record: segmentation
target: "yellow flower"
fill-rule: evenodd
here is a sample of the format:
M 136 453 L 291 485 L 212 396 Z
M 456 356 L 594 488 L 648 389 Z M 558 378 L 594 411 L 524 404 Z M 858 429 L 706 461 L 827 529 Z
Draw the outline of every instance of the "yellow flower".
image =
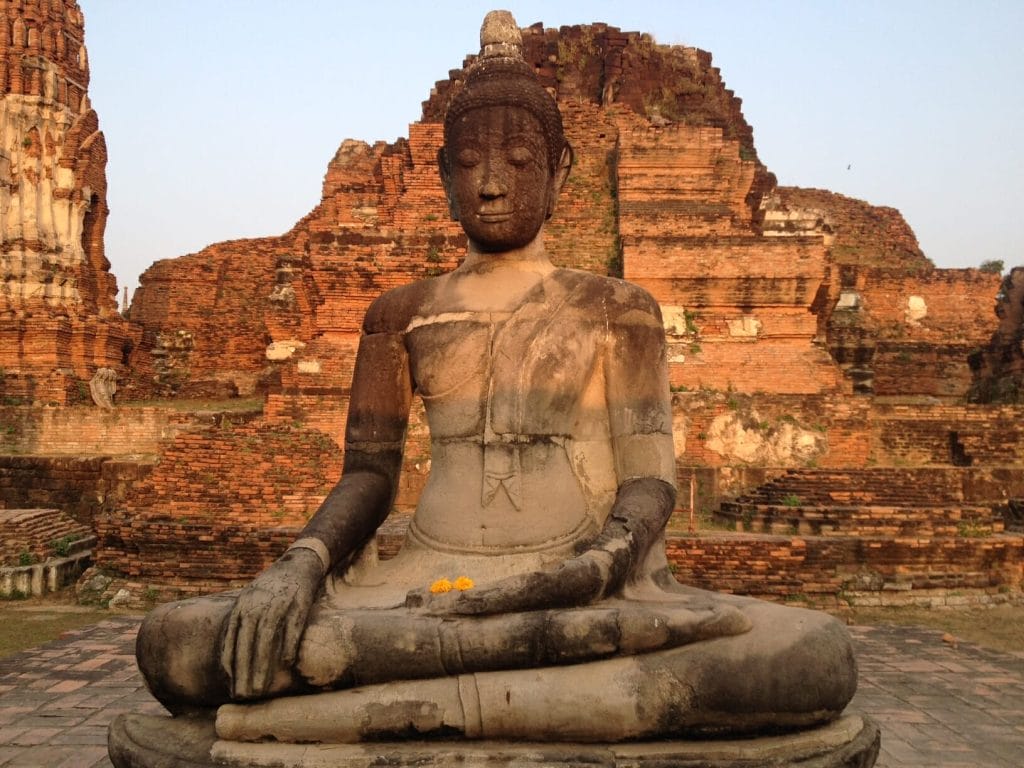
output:
M 445 593 L 450 592 L 454 585 L 445 577 L 434 582 L 430 587 L 430 592 L 434 594 Z
M 474 587 L 474 582 L 469 577 L 461 576 L 456 579 L 452 585 L 456 590 L 463 591 L 471 589 Z

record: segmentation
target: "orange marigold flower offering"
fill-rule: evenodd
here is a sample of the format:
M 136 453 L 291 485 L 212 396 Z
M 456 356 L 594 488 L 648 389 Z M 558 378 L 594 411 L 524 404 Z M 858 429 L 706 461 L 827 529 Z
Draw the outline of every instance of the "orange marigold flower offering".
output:
M 460 576 L 454 581 L 452 585 L 456 590 L 463 591 L 474 588 L 474 584 L 473 580 L 465 576 Z
M 453 583 L 446 578 L 442 578 L 434 582 L 430 587 L 430 592 L 434 594 L 447 593 L 453 588 Z

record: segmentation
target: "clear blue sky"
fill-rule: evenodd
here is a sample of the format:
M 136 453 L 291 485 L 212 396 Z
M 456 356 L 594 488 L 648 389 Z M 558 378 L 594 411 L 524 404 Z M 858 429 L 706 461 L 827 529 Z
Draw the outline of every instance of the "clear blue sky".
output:
M 482 14 L 502 1 L 348 3 L 329 0 L 82 0 L 92 76 L 90 94 L 108 142 L 109 216 L 106 249 L 120 286 L 134 287 L 137 275 L 156 259 L 182 255 L 221 240 L 283 233 L 318 202 L 325 167 L 343 138 L 390 141 L 407 134 L 433 84 L 475 50 Z M 658 42 L 692 45 L 710 51 L 728 86 L 740 95 L 760 156 L 782 184 L 822 188 L 900 209 L 917 234 L 925 253 L 941 267 L 973 266 L 991 258 L 1024 265 L 1024 238 L 1019 221 L 1024 198 L 1024 3 L 1017 0 L 860 2 L 605 0 L 542 2 L 504 0 L 522 26 L 542 20 L 547 27 L 596 21 L 652 34 Z

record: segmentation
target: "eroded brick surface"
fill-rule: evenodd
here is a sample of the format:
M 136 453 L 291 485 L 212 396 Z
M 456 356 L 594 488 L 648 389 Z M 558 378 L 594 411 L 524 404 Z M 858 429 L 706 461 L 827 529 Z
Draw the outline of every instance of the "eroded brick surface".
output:
M 105 165 L 108 157 L 105 140 L 86 94 L 89 78 L 82 13 L 75 1 L 6 3 L 0 13 L 0 32 L 5 42 L 0 54 L 0 214 L 4 219 L 0 245 L 0 397 L 61 404 L 88 399 L 88 389 L 82 387 L 99 367 L 120 368 L 130 331 L 117 312 L 115 281 L 104 253 L 103 238 L 107 214 Z

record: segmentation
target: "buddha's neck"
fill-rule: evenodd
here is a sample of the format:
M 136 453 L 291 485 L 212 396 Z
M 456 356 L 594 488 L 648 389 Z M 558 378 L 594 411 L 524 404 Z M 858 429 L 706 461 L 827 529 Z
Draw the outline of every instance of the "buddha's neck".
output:
M 483 273 L 500 270 L 511 270 L 546 274 L 554 269 L 543 244 L 543 229 L 531 242 L 522 247 L 499 252 L 483 252 L 474 242 L 470 241 L 466 257 L 458 271 L 465 273 Z

